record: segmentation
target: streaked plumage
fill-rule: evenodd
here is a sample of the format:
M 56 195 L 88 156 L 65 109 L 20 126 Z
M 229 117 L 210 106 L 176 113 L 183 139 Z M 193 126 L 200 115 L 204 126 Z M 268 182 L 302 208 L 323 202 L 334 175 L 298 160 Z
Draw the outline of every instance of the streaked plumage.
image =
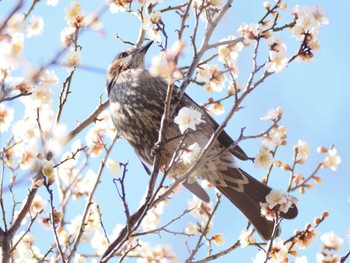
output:
M 144 66 L 144 56 L 152 42 L 138 49 L 130 48 L 117 55 L 107 71 L 107 88 L 110 101 L 110 108 L 112 119 L 117 129 L 135 150 L 138 156 L 146 163 L 152 164 L 153 160 L 152 150 L 158 139 L 158 135 L 168 84 L 163 78 L 151 76 Z M 266 186 L 252 177 L 237 166 L 234 156 L 240 159 L 249 159 L 238 146 L 230 151 L 225 151 L 204 164 L 193 173 L 195 177 L 206 179 L 220 190 L 231 202 L 237 206 L 254 226 L 262 237 L 267 240 L 272 236 L 273 223 L 262 217 L 260 213 L 260 202 L 265 202 L 265 196 L 271 191 L 270 187 Z M 193 108 L 201 112 L 204 122 L 196 126 L 196 131 L 188 133 L 181 147 L 185 148 L 196 142 L 203 148 L 206 144 L 218 125 L 206 112 L 185 94 L 179 103 L 177 110 L 183 107 Z M 166 137 L 165 150 L 161 156 L 161 167 L 167 167 L 172 158 L 182 138 L 178 125 L 171 122 L 167 130 Z M 234 141 L 223 131 L 212 147 L 209 155 L 214 155 L 229 147 Z M 197 182 L 192 183 L 187 182 L 183 185 L 204 201 L 209 202 L 209 197 Z M 175 162 L 168 175 L 174 176 L 181 175 L 191 166 L 183 162 Z M 288 218 L 294 218 L 297 214 L 297 209 L 294 205 L 283 217 Z M 182 154 L 180 149 L 178 155 Z

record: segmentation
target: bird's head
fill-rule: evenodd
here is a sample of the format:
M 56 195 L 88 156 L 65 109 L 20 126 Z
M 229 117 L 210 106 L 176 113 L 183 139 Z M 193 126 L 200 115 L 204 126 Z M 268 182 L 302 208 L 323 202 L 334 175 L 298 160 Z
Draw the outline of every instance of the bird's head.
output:
M 144 66 L 144 61 L 145 55 L 150 46 L 152 45 L 153 41 L 151 41 L 139 48 L 128 48 L 117 54 L 107 71 L 107 80 L 111 80 L 113 78 L 117 76 L 122 72 L 131 69 L 144 69 L 145 65 Z

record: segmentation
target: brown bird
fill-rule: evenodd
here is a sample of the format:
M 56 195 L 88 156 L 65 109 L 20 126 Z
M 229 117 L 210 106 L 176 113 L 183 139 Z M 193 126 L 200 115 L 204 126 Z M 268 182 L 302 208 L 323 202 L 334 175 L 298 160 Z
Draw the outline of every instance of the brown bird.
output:
M 107 89 L 110 101 L 110 108 L 112 119 L 118 131 L 134 149 L 139 157 L 146 163 L 152 165 L 154 157 L 152 151 L 158 139 L 158 134 L 162 117 L 168 84 L 163 78 L 151 76 L 144 63 L 145 54 L 153 42 L 149 43 L 140 48 L 129 48 L 118 54 L 107 70 Z M 213 145 L 208 156 L 219 154 L 199 167 L 183 185 L 202 200 L 208 202 L 209 196 L 193 178 L 200 178 L 205 179 L 213 185 L 236 206 L 237 206 L 253 225 L 263 239 L 269 240 L 272 234 L 274 223 L 261 216 L 260 202 L 266 202 L 265 197 L 270 193 L 271 188 L 263 184 L 245 172 L 237 166 L 234 156 L 244 160 L 249 159 L 239 146 L 233 149 L 225 150 L 231 146 L 234 142 L 227 133 L 223 131 Z M 202 150 L 219 125 L 213 118 L 185 93 L 181 98 L 174 115 L 176 116 L 181 108 L 186 107 L 197 110 L 201 113 L 203 122 L 196 126 L 196 130 L 187 132 L 184 138 L 177 124 L 171 121 L 166 131 L 165 151 L 161 153 L 161 167 L 167 167 L 175 154 L 175 162 L 167 175 L 173 176 L 181 176 L 193 164 L 182 160 L 181 155 L 188 151 L 188 147 L 196 142 Z M 294 204 L 286 213 L 281 213 L 282 217 L 289 219 L 295 218 L 297 214 L 297 209 Z

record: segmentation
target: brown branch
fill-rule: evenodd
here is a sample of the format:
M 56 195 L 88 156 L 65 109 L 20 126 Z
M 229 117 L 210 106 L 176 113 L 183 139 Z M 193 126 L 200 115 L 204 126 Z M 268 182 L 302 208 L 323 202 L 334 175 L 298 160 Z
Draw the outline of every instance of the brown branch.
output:
M 345 263 L 347 259 L 350 255 L 350 249 L 347 254 L 345 256 L 341 257 L 340 263 Z
M 24 20 L 28 19 L 27 18 L 34 9 L 35 5 L 41 1 L 39 0 L 33 0 L 32 4 L 27 12 L 26 12 L 24 16 Z
M 191 263 L 204 263 L 215 260 L 219 258 L 228 254 L 234 250 L 240 247 L 240 243 L 238 239 L 231 247 L 230 247 L 215 254 L 209 256 L 203 259 L 196 261 L 191 261 Z
M 11 97 L 3 97 L 0 99 L 0 103 L 6 101 L 11 101 L 16 99 L 20 97 L 27 96 L 31 95 L 32 93 L 30 92 L 26 92 L 28 93 L 21 93 Z
M 153 230 L 146 231 L 132 234 L 131 237 L 135 237 L 145 235 L 158 233 L 162 231 L 167 232 L 173 234 L 178 234 L 182 235 L 191 236 L 190 234 L 187 234 L 183 232 L 179 232 L 171 231 L 167 229 L 166 228 L 183 217 L 186 214 L 190 212 L 190 210 L 185 210 L 178 216 L 174 218 L 170 221 L 164 225 L 160 227 Z
M 62 249 L 59 238 L 57 232 L 57 227 L 55 223 L 55 217 L 54 219 L 55 213 L 55 211 L 53 203 L 53 192 L 50 188 L 48 183 L 45 183 L 45 186 L 49 194 L 50 198 L 49 202 L 50 204 L 51 211 L 50 215 L 50 219 L 53 233 L 56 245 L 57 248 L 62 262 L 65 263 L 67 262 L 65 256 L 65 255 Z
M 108 107 L 109 104 L 109 100 L 107 100 L 102 103 L 100 103 L 98 107 L 82 122 L 68 134 L 65 141 L 65 145 L 76 136 L 89 125 L 96 120 L 97 116 L 104 110 Z

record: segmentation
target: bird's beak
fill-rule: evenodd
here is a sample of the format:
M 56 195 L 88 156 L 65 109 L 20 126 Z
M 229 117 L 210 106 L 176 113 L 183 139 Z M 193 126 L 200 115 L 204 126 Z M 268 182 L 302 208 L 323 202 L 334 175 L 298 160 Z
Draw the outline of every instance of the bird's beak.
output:
M 149 48 L 153 43 L 155 41 L 151 41 L 149 42 L 143 46 L 138 49 L 138 53 L 146 53 Z

